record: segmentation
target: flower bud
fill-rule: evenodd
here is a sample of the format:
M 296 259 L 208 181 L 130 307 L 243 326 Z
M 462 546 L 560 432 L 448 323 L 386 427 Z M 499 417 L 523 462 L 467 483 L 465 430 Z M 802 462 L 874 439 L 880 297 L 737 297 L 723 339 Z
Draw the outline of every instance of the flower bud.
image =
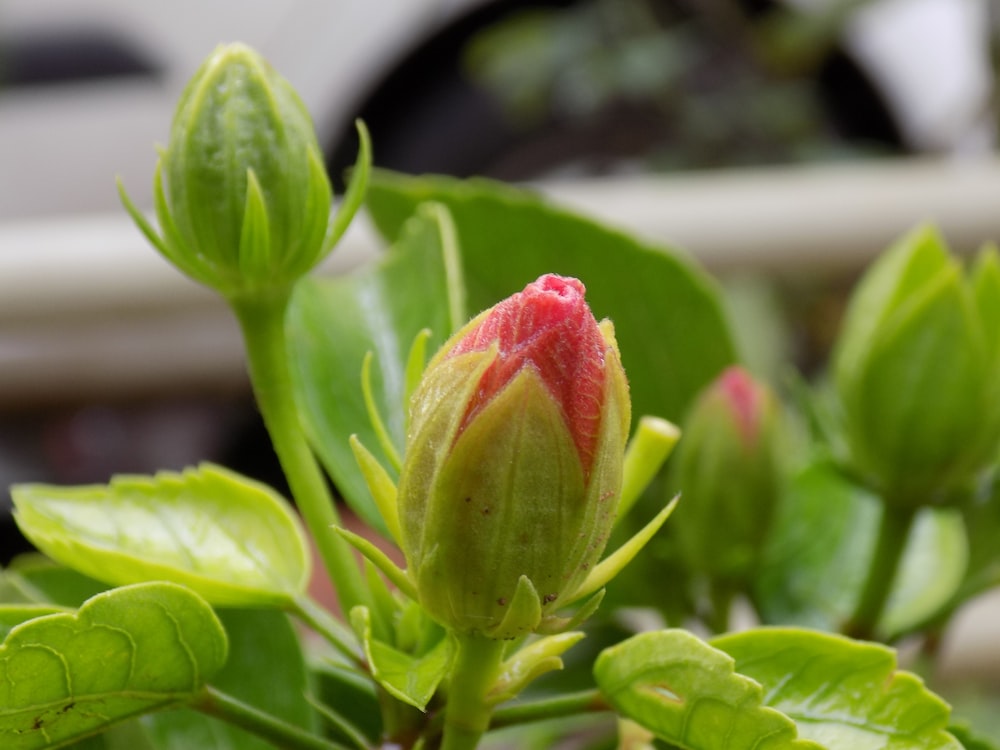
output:
M 398 499 L 403 550 L 422 605 L 437 621 L 460 632 L 477 632 L 500 638 L 516 636 L 538 624 L 512 626 L 507 611 L 523 589 L 536 591 L 541 615 L 548 614 L 577 589 L 602 554 L 613 522 L 622 482 L 622 465 L 630 418 L 628 388 L 610 323 L 597 324 L 584 299 L 584 286 L 575 279 L 546 275 L 479 316 L 454 335 L 430 362 L 410 405 L 410 420 Z
M 727 369 L 699 395 L 685 423 L 684 434 L 674 461 L 672 487 L 683 492 L 683 501 L 675 515 L 672 536 L 687 567 L 691 572 L 725 584 L 728 588 L 739 587 L 752 581 L 766 534 L 770 528 L 780 489 L 781 473 L 777 441 L 779 414 L 777 400 L 765 385 L 756 381 L 742 368 L 734 366 Z
M 876 262 L 861 281 L 850 303 L 834 360 L 836 384 L 843 413 L 846 440 L 854 469 L 892 504 L 912 506 L 942 501 L 997 457 L 1000 440 L 1000 267 L 995 249 L 984 251 L 970 275 L 950 256 L 941 237 L 931 229 L 922 229 L 904 238 Z
M 148 237 L 166 257 L 188 275 L 231 298 L 286 287 L 310 270 L 328 250 L 326 239 L 332 195 L 322 156 L 308 113 L 292 87 L 256 52 L 242 44 L 221 45 L 202 65 L 183 92 L 175 114 L 168 146 L 158 162 L 155 184 L 156 211 L 163 235 L 157 237 L 124 195 L 126 206 Z

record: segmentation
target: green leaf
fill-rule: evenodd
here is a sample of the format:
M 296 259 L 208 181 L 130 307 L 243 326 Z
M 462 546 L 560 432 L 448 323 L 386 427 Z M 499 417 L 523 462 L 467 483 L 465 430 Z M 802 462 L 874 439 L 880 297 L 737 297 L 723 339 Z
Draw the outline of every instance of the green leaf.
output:
M 588 300 L 597 317 L 611 317 L 630 383 L 634 415 L 650 414 L 679 421 L 693 396 L 735 357 L 734 346 L 714 282 L 687 259 L 667 249 L 656 247 L 547 203 L 527 192 L 484 180 L 463 181 L 441 177 L 410 177 L 375 169 L 366 204 L 377 227 L 386 238 L 396 238 L 407 217 L 425 200 L 445 203 L 454 218 L 472 312 L 480 310 L 517 291 L 544 273 L 551 272 L 579 277 L 586 285 Z
M 310 685 L 299 640 L 288 616 L 273 610 L 223 610 L 219 615 L 229 639 L 229 656 L 225 665 L 212 681 L 212 685 L 229 695 L 288 723 L 310 731 L 316 728 L 315 713 L 306 698 Z M 143 717 L 142 723 L 158 750 L 269 750 L 274 745 L 241 729 L 187 708 Z
M 46 615 L 59 613 L 65 611 L 63 608 L 42 604 L 0 604 L 0 638 L 5 638 L 13 627 L 29 620 Z
M 102 593 L 89 600 L 76 614 L 56 614 L 32 620 L 14 628 L 0 647 L 0 746 L 7 750 L 28 750 L 59 747 L 130 717 L 180 703 L 192 698 L 225 663 L 227 650 L 226 634 L 211 608 L 198 595 L 181 586 L 161 582 L 131 586 Z
M 756 603 L 765 623 L 801 625 L 835 632 L 850 616 L 863 584 L 874 546 L 879 513 L 879 499 L 844 479 L 829 465 L 821 462 L 808 466 L 792 479 L 787 495 L 781 501 L 773 529 L 766 544 L 763 566 L 757 578 Z M 945 509 L 921 510 L 902 560 L 899 577 L 879 625 L 879 632 L 890 637 L 918 625 L 950 599 L 961 584 L 967 557 L 964 527 L 956 511 Z
M 310 555 L 299 522 L 285 502 L 268 487 L 216 466 L 205 464 L 182 473 L 162 472 L 153 477 L 119 476 L 108 485 L 63 488 L 45 485 L 19 485 L 12 489 L 17 521 L 22 531 L 38 548 L 56 560 L 109 584 L 119 585 L 151 580 L 168 580 L 188 586 L 213 604 L 234 606 L 258 604 L 286 605 L 307 587 Z
M 26 602 L 53 605 L 75 609 L 79 607 L 88 599 L 106 590 L 108 586 L 90 577 L 59 564 L 39 553 L 28 553 L 19 556 L 13 560 L 6 574 L 8 584 L 22 596 Z
M 757 681 L 764 687 L 766 703 L 795 720 L 800 735 L 821 744 L 830 750 L 961 750 L 961 745 L 946 731 L 951 710 L 946 703 L 927 689 L 917 675 L 897 670 L 895 651 L 885 646 L 812 631 L 787 628 L 754 630 L 713 639 L 712 645 L 733 657 L 739 672 Z
M 423 711 L 449 670 L 454 656 L 454 644 L 451 638 L 443 634 L 427 651 L 414 655 L 399 650 L 373 637 L 369 611 L 360 605 L 352 610 L 351 621 L 363 645 L 374 679 L 392 696 Z
M 949 732 L 961 743 L 960 746 L 966 750 L 1000 750 L 1000 745 L 997 744 L 977 735 L 968 727 L 964 725 L 954 725 L 949 728 Z
M 380 263 L 353 276 L 304 279 L 297 287 L 288 313 L 288 338 L 301 416 L 315 448 L 342 495 L 368 524 L 385 532 L 385 527 L 358 467 L 348 440 L 353 433 L 371 450 L 380 445 L 361 398 L 361 371 L 366 352 L 374 352 L 372 379 L 374 400 L 391 439 L 401 448 L 404 439 L 406 366 L 411 344 L 422 328 L 433 330 L 432 348 L 439 346 L 460 321 L 452 319 L 449 302 L 450 288 L 461 288 L 461 280 L 448 281 L 454 248 L 449 238 L 454 234 L 446 209 L 426 205 L 405 227 L 398 242 Z
M 797 739 L 796 723 L 778 711 L 765 705 L 764 691 L 756 681 L 735 672 L 733 658 L 682 630 L 663 630 L 642 633 L 603 651 L 595 662 L 594 673 L 599 688 L 619 713 L 643 726 L 660 738 L 689 750 L 751 749 L 756 750 L 822 750 L 823 746 L 804 739 Z

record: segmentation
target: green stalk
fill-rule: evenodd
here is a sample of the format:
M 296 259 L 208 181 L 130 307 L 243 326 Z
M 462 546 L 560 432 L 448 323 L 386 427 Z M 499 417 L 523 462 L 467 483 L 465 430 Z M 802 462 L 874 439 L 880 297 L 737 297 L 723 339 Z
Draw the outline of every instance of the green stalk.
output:
M 876 627 L 885 607 L 898 571 L 916 515 L 916 508 L 885 502 L 883 508 L 875 550 L 868 571 L 868 576 L 853 614 L 844 628 L 845 634 L 855 638 L 870 640 L 874 638 Z
M 490 728 L 503 728 L 533 722 L 608 711 L 612 710 L 598 689 L 591 689 L 570 694 L 523 703 L 518 703 L 497 709 L 490 722 Z
M 324 565 L 334 585 L 342 611 L 346 613 L 355 605 L 368 602 L 360 572 L 349 546 L 334 531 L 334 526 L 340 526 L 340 520 L 324 476 L 306 439 L 295 403 L 285 328 L 285 315 L 290 297 L 290 289 L 273 296 L 234 299 L 230 301 L 241 326 L 247 354 L 249 372 L 258 406 L 296 503 L 315 541 Z
M 315 632 L 323 637 L 355 666 L 359 671 L 368 671 L 368 666 L 354 634 L 345 624 L 335 617 L 326 609 L 310 597 L 304 595 L 296 598 L 289 611 Z
M 491 639 L 479 634 L 463 634 L 457 636 L 458 648 L 449 686 L 441 750 L 474 750 L 490 724 L 492 705 L 488 700 L 488 694 L 496 679 L 502 659 L 504 642 Z
M 277 746 L 289 750 L 349 750 L 345 746 L 329 741 L 259 710 L 207 685 L 190 705 L 194 709 L 244 729 L 273 743 Z

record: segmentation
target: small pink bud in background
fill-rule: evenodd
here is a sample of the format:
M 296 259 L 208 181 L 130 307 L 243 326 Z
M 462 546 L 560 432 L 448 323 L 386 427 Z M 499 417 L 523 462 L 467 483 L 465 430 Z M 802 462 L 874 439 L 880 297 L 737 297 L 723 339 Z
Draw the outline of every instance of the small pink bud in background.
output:
M 779 410 L 777 401 L 768 387 L 755 379 L 742 367 L 734 366 L 727 369 L 700 394 L 687 418 L 671 474 L 670 492 L 681 491 L 683 499 L 674 517 L 672 531 L 686 566 L 693 574 L 705 576 L 731 590 L 738 590 L 750 581 L 758 565 L 765 537 L 770 527 L 780 490 L 781 470 L 777 440 Z

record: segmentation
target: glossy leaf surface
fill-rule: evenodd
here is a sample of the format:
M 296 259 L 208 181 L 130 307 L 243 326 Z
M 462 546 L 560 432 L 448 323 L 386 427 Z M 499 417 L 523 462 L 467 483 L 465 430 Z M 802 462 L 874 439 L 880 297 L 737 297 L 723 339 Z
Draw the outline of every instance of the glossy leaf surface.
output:
M 0 648 L 0 747 L 11 750 L 58 747 L 134 715 L 181 703 L 193 696 L 224 664 L 227 652 L 226 634 L 211 608 L 189 589 L 169 583 L 148 583 L 113 590 L 93 597 L 76 613 L 49 615 L 14 627 Z
M 602 652 L 593 669 L 599 688 L 619 713 L 651 731 L 659 738 L 689 750 L 822 750 L 823 746 L 798 737 L 795 722 L 767 705 L 765 692 L 757 682 L 734 671 L 734 659 L 683 630 L 664 630 L 642 633 Z
M 308 549 L 298 521 L 287 504 L 268 487 L 216 466 L 206 464 L 179 474 L 165 471 L 152 477 L 119 476 L 106 485 L 67 488 L 43 485 L 19 485 L 12 490 L 19 527 L 40 550 L 62 563 L 109 584 L 120 585 L 151 580 L 167 580 L 188 586 L 215 605 L 284 604 L 306 588 L 309 571 Z
M 446 204 L 454 219 L 469 296 L 469 312 L 476 312 L 523 288 L 529 282 L 548 272 L 580 278 L 587 287 L 587 299 L 596 316 L 612 318 L 631 388 L 634 415 L 650 414 L 678 421 L 695 393 L 736 356 L 714 283 L 690 261 L 667 249 L 655 247 L 543 201 L 528 192 L 485 180 L 462 181 L 443 177 L 410 177 L 375 169 L 366 202 L 375 224 L 386 238 L 395 238 L 406 220 L 425 200 Z
M 391 439 L 400 450 L 403 443 L 407 360 L 411 344 L 423 328 L 434 332 L 428 348 L 433 352 L 462 320 L 455 318 L 461 305 L 462 282 L 455 277 L 457 263 L 452 224 L 447 212 L 440 206 L 426 206 L 405 226 L 399 240 L 380 263 L 351 276 L 307 279 L 298 285 L 288 313 L 288 338 L 302 418 L 314 445 L 335 484 L 351 506 L 373 527 L 386 531 L 347 440 L 353 434 L 389 468 L 361 398 L 361 371 L 366 352 L 374 352 L 372 372 L 373 397 Z
M 840 636 L 788 628 L 754 630 L 713 639 L 712 645 L 734 657 L 738 671 L 763 685 L 765 702 L 795 720 L 799 734 L 832 750 L 961 750 L 961 744 L 946 731 L 950 716 L 949 706 L 926 688 L 918 676 L 897 670 L 895 651 L 879 644 L 856 641 Z

